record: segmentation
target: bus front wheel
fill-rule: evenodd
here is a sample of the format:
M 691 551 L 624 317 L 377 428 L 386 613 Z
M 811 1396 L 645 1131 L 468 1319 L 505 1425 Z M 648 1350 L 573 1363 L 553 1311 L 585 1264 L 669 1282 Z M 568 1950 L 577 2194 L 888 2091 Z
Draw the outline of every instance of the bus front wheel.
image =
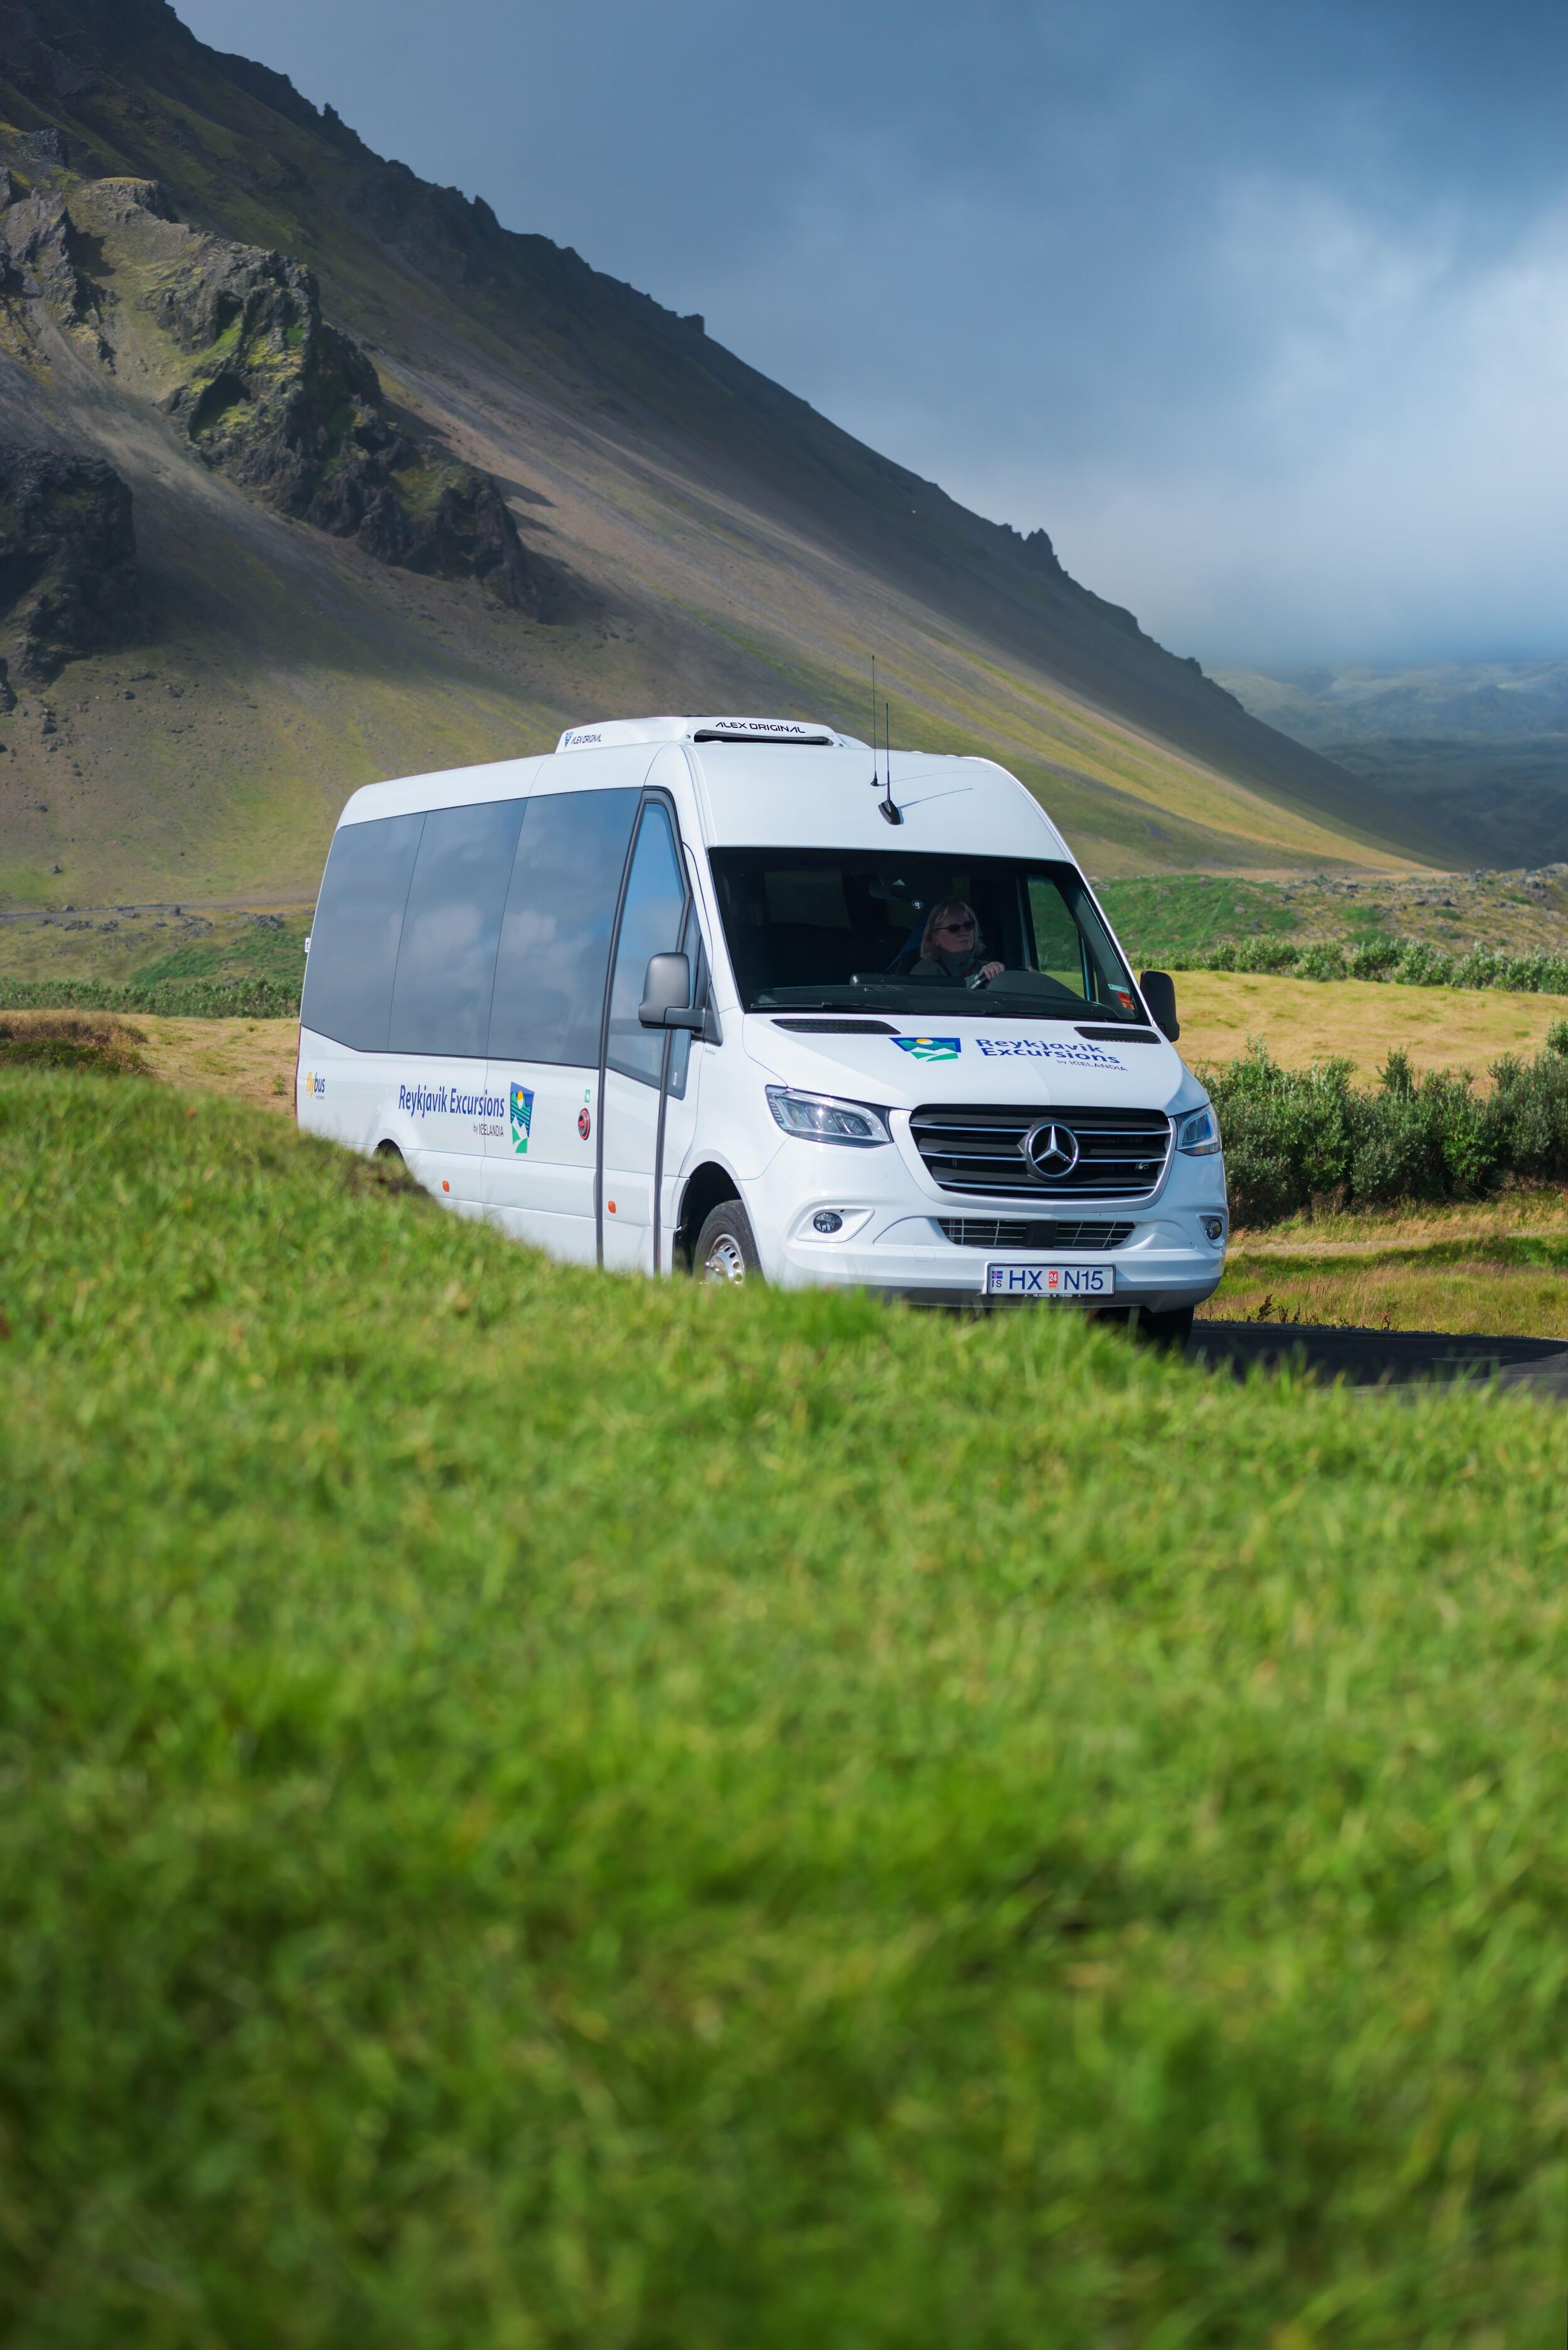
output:
M 692 1255 L 695 1277 L 703 1284 L 762 1284 L 760 1262 L 749 1218 L 739 1200 L 723 1201 L 708 1214 L 700 1230 Z

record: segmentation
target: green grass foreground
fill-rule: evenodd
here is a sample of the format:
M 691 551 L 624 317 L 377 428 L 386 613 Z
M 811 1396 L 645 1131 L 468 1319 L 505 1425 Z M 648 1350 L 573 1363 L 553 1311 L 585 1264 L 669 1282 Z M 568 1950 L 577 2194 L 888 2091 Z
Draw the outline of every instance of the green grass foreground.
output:
M 1563 2284 L 1568 1967 L 1568 1420 L 1529 1400 L 1442 1391 L 1386 1404 L 1290 1383 L 1234 1388 L 1050 1314 L 961 1325 L 836 1295 L 739 1295 L 590 1276 L 547 1264 L 265 1118 L 130 1079 L 0 1073 L 0 2334 L 12 2345 L 798 2348 L 833 2345 L 1490 2345 L 1556 2339 Z

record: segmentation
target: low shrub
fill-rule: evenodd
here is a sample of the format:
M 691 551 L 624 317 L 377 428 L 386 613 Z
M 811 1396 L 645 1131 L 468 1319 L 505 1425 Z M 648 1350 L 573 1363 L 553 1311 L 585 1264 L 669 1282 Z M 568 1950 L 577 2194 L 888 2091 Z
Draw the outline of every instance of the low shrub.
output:
M 171 979 L 149 983 L 0 980 L 0 1010 L 72 1010 L 209 1018 L 297 1018 L 300 997 L 298 986 L 271 978 L 235 980 Z
M 1345 1205 L 1370 1206 L 1482 1196 L 1506 1181 L 1568 1181 L 1568 1021 L 1553 1024 L 1546 1051 L 1533 1060 L 1505 1059 L 1493 1066 L 1494 1091 L 1482 1097 L 1468 1071 L 1414 1073 L 1404 1051 L 1391 1052 L 1375 1090 L 1356 1087 L 1348 1060 L 1332 1060 L 1303 1071 L 1282 1069 L 1260 1043 L 1241 1060 L 1206 1074 L 1223 1133 L 1231 1211 L 1239 1224 L 1265 1224 L 1301 1211 L 1326 1194 Z
M 1301 950 L 1296 965 L 1296 975 L 1318 981 L 1342 981 L 1345 975 L 1345 959 L 1344 948 L 1338 942 L 1315 942 Z
M 1293 976 L 1324 982 L 1352 979 L 1403 984 L 1568 994 L 1568 957 L 1536 954 L 1517 956 L 1477 946 L 1457 957 L 1430 942 L 1380 936 L 1348 945 L 1336 941 L 1295 942 L 1259 935 L 1238 944 L 1228 941 L 1182 959 L 1177 968 Z

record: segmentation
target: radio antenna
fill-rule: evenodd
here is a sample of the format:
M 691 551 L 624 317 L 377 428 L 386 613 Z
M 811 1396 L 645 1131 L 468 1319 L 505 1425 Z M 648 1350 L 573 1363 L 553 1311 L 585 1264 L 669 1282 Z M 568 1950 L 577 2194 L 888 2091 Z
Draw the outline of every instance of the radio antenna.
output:
M 885 795 L 879 804 L 879 812 L 889 824 L 898 826 L 904 822 L 903 814 L 893 802 L 891 789 L 890 744 L 890 706 L 884 702 L 884 743 L 886 786 Z
M 873 773 L 871 780 L 872 788 L 880 789 L 880 778 L 878 770 L 876 708 L 877 695 L 876 671 L 876 658 L 874 653 L 871 657 L 871 707 L 872 727 Z

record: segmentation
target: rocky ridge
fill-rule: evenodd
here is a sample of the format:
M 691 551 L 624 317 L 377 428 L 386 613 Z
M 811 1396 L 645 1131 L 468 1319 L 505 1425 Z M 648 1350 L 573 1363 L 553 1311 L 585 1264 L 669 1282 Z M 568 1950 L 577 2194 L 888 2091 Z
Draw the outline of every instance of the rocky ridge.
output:
M 79 172 L 58 132 L 8 139 L 0 170 L 0 625 L 9 655 L 24 677 L 43 682 L 77 655 L 136 641 L 142 618 L 130 487 L 99 453 L 63 441 L 48 399 L 53 333 L 126 392 L 151 398 L 179 432 L 189 454 L 294 520 L 353 542 L 377 561 L 445 580 L 474 579 L 496 606 L 548 621 L 564 602 L 559 569 L 529 553 L 495 484 L 431 436 L 394 419 L 369 354 L 323 316 L 317 279 L 300 261 L 202 231 L 179 219 L 168 192 L 153 180 Z
M 163 402 L 202 457 L 294 518 L 354 541 L 379 561 L 444 578 L 476 577 L 501 604 L 539 617 L 546 596 L 498 491 L 484 476 L 390 420 L 374 364 L 355 339 L 323 319 L 317 279 L 303 265 L 283 255 L 198 236 L 150 296 L 152 317 L 189 362 L 189 375 Z

